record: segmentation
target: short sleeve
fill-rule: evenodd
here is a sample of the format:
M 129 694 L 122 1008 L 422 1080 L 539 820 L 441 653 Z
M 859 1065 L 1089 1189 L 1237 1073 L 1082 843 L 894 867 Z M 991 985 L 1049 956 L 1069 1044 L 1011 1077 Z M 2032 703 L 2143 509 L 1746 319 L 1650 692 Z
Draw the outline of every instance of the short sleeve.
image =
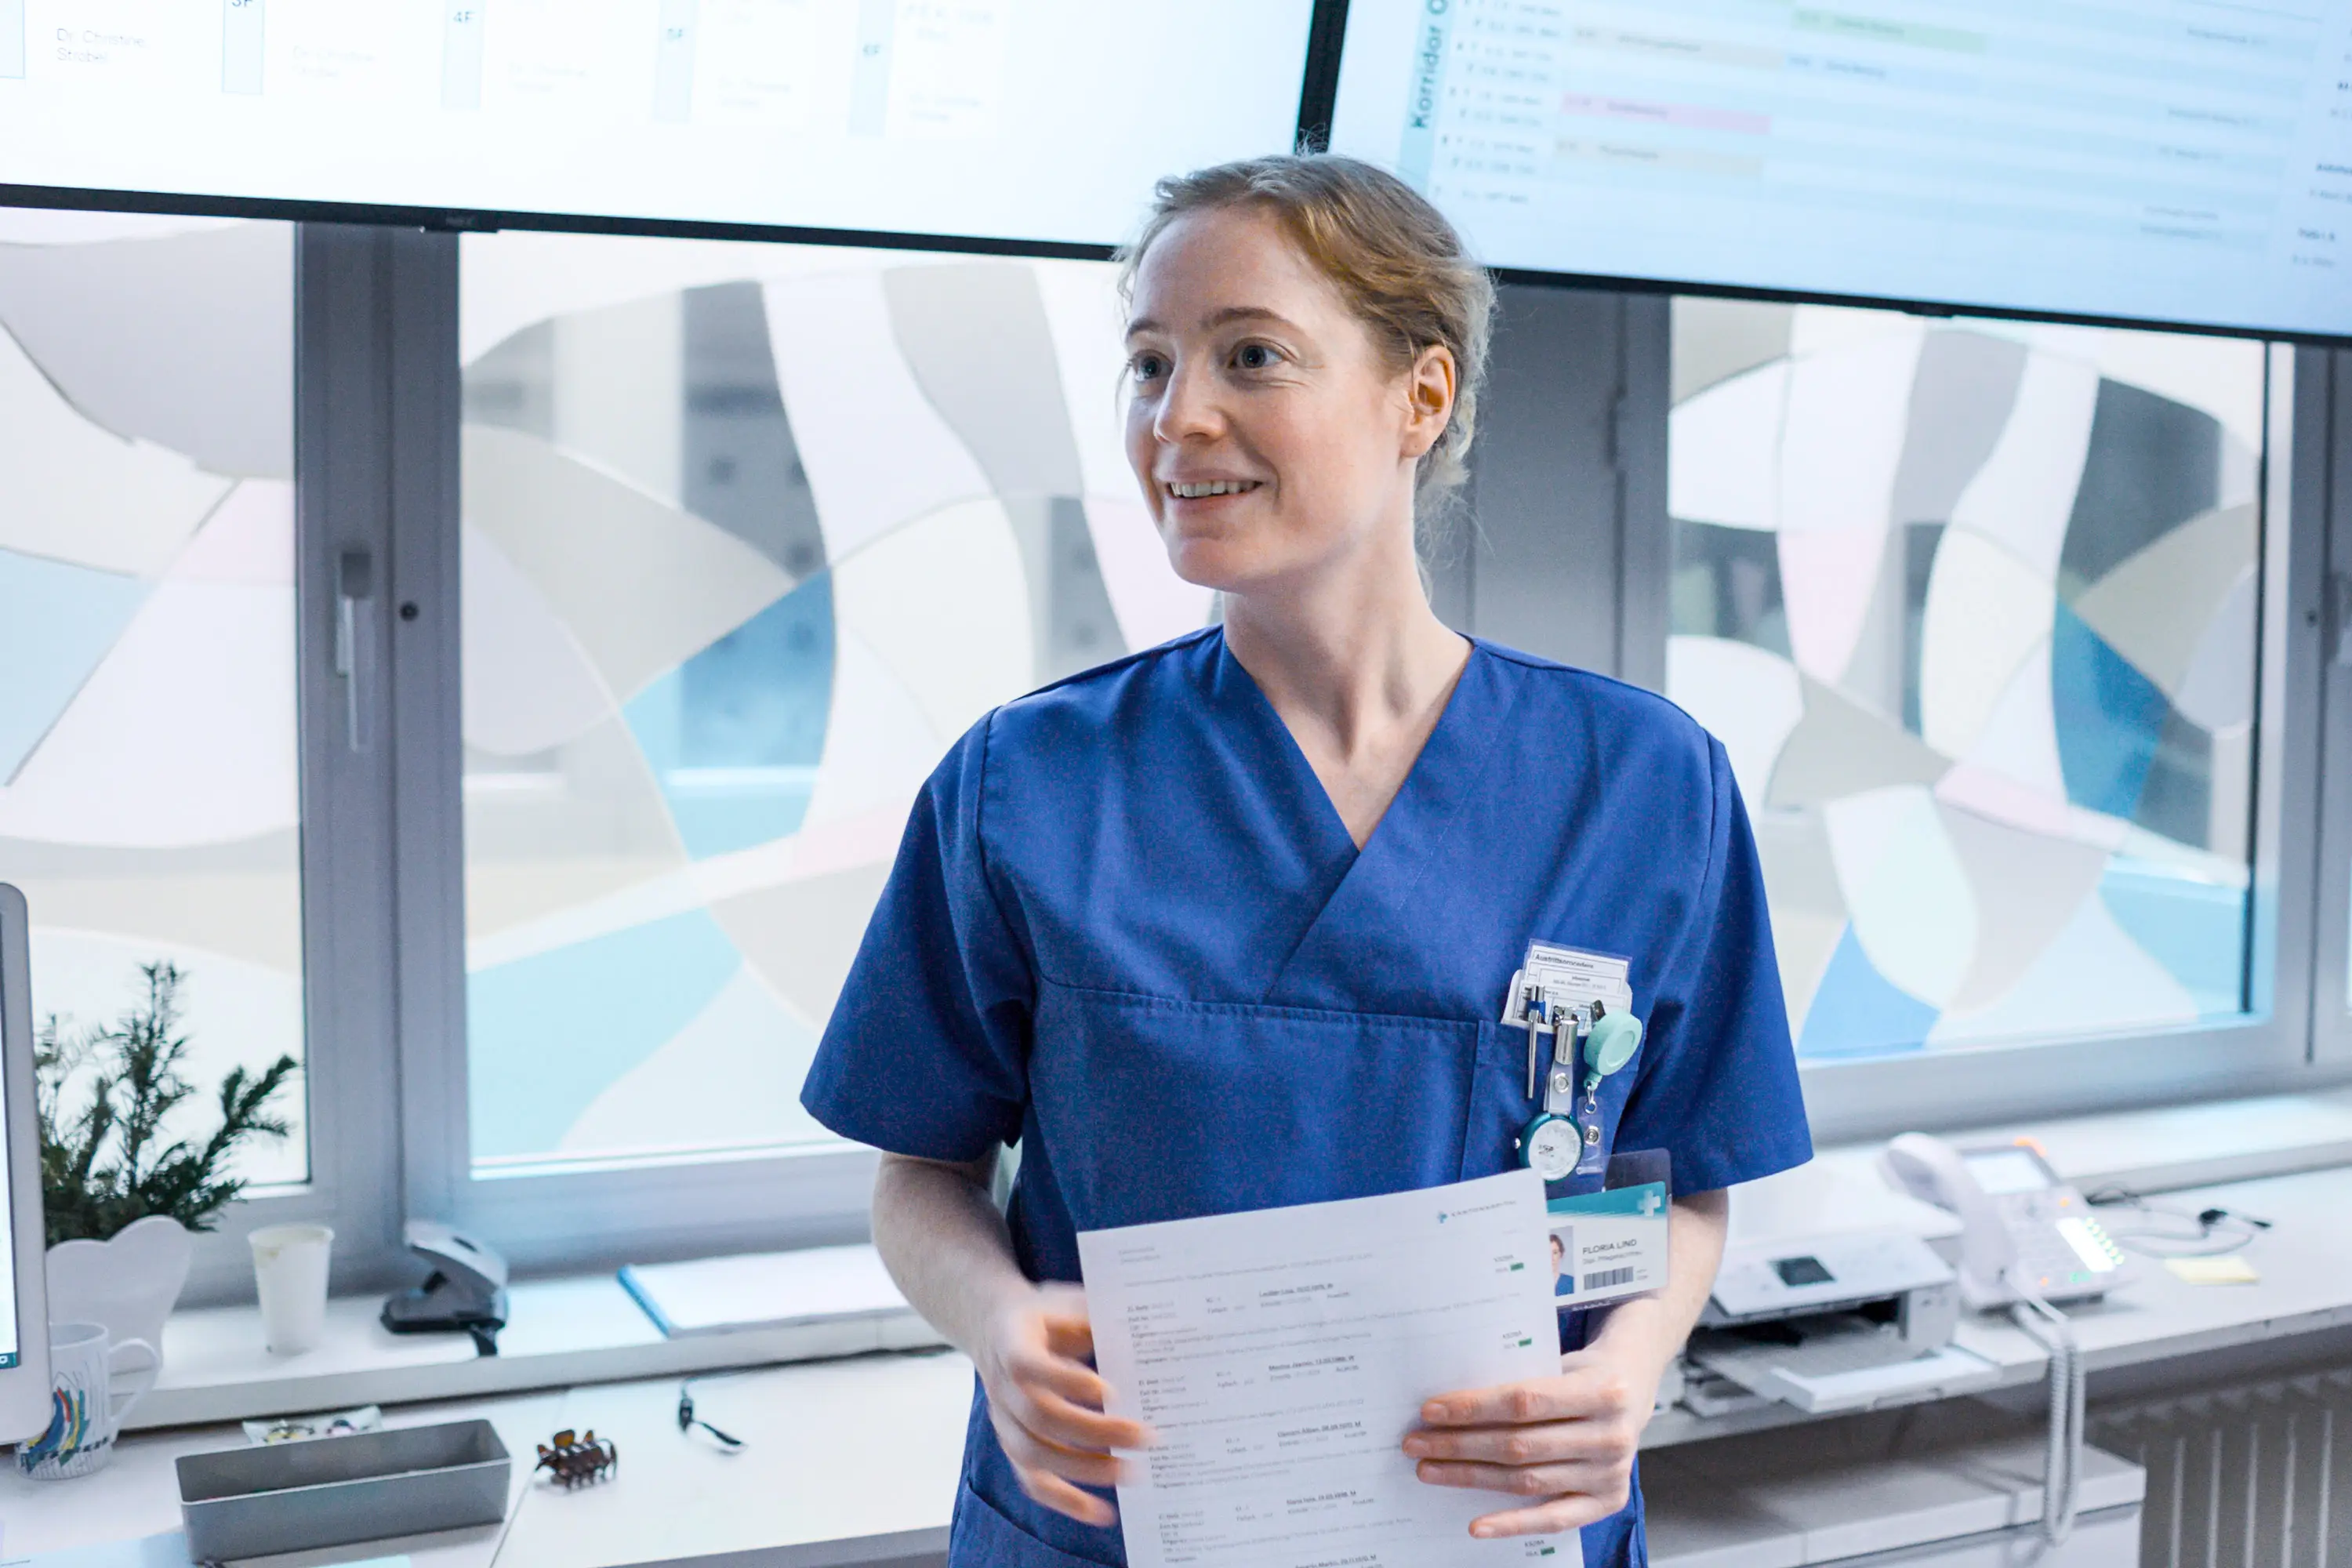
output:
M 971 1161 L 1019 1138 L 1027 1100 L 1027 1045 L 1034 994 L 1034 968 L 991 883 L 980 834 L 990 721 L 984 720 L 958 743 L 927 782 L 910 816 L 897 858 L 807 1075 L 801 1102 L 818 1121 L 845 1137 L 896 1153 L 950 1162 Z
M 1686 927 L 1665 958 L 1651 1006 L 1648 1038 L 1616 1137 L 1619 1149 L 1663 1148 L 1671 1153 L 1673 1184 L 1679 1192 L 1706 1192 L 1757 1179 L 1802 1163 L 1811 1157 L 1811 1144 L 1775 954 L 1762 877 L 1752 832 L 1724 750 L 1709 737 L 1712 806 L 1708 858 Z

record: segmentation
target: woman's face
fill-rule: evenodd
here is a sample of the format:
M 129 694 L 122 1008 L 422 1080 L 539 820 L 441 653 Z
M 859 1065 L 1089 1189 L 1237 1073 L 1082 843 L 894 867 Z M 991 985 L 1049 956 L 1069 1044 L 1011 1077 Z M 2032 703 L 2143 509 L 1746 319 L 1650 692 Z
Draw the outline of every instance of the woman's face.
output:
M 1415 462 L 1442 435 L 1453 401 L 1454 363 L 1444 349 L 1425 349 L 1412 367 L 1397 371 L 1334 287 L 1299 253 L 1271 213 L 1247 207 L 1196 212 L 1175 220 L 1151 243 L 1135 275 L 1129 333 L 1128 452 L 1176 572 L 1189 582 L 1234 592 L 1292 584 L 1396 529 L 1409 544 Z

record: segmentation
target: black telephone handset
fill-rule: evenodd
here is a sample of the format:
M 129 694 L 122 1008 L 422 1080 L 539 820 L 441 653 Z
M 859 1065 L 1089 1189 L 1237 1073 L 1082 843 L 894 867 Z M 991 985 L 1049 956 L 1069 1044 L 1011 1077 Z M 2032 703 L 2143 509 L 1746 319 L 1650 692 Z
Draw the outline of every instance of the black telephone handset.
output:
M 472 1335 L 480 1356 L 497 1355 L 496 1336 L 509 1320 L 508 1264 L 496 1251 L 441 1223 L 412 1220 L 404 1227 L 406 1243 L 434 1270 L 422 1284 L 386 1299 L 380 1318 L 386 1330 L 397 1333 L 465 1331 Z
M 2016 1142 L 1957 1148 L 1942 1140 L 1915 1131 L 1894 1138 L 1884 1153 L 1883 1167 L 1893 1183 L 1913 1195 L 1956 1213 L 1963 1222 L 1962 1296 L 1974 1308 L 2005 1305 L 2032 1295 L 2047 1302 L 2097 1297 L 2127 1279 L 2125 1256 L 2099 1224 L 2083 1196 L 2054 1172 L 2033 1144 Z

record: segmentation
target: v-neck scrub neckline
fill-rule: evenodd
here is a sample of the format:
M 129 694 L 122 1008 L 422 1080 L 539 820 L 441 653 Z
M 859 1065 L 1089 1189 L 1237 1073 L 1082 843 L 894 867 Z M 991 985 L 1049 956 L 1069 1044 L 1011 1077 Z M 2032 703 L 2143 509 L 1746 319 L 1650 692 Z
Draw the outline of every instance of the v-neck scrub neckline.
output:
M 1665 1150 L 1679 1191 L 1710 1191 L 1803 1162 L 1810 1151 L 1753 841 L 1723 749 L 1676 708 L 1633 688 L 1476 639 L 1438 721 L 1361 850 L 1278 713 L 1213 627 L 1074 677 L 996 710 L 958 742 L 926 784 L 805 1083 L 803 1104 L 840 1135 L 905 1155 L 967 1163 L 1016 1141 L 1023 1152 L 1007 1218 L 1017 1259 L 1031 1279 L 1076 1280 L 1078 1230 L 1433 1186 L 1507 1169 L 1527 1102 L 1524 1037 L 1496 1023 L 1530 941 L 1623 955 L 1646 1040 L 1601 1107 L 1616 1147 Z M 1124 1563 L 1119 1535 L 1053 1514 L 1022 1494 L 977 1394 L 950 1559 L 953 1566 Z M 1638 1562 L 1639 1499 L 1583 1535 L 1592 1568 Z
M 1360 854 L 1370 848 L 1393 809 L 1423 770 L 1422 763 L 1434 742 L 1454 719 L 1464 683 L 1482 657 L 1482 647 L 1475 638 L 1464 638 L 1467 647 L 1464 664 L 1456 673 L 1436 719 L 1379 821 L 1362 846 L 1356 845 L 1338 805 L 1307 758 L 1296 735 L 1263 687 L 1233 653 L 1229 642 L 1219 635 L 1219 682 L 1242 689 L 1243 696 L 1234 700 L 1235 708 L 1253 707 L 1268 734 L 1266 743 L 1269 753 L 1287 756 L 1300 795 L 1324 807 L 1321 816 L 1350 852 Z M 1301 828 L 1311 831 L 1318 825 L 1303 820 Z
M 1343 947 L 1361 938 L 1364 920 L 1379 921 L 1412 907 L 1424 876 L 1445 859 L 1452 837 L 1464 826 L 1465 796 L 1476 784 L 1509 717 L 1515 695 L 1476 641 L 1443 710 L 1375 830 L 1360 849 L 1279 712 L 1219 637 L 1217 643 L 1219 678 L 1242 689 L 1243 720 L 1257 729 L 1255 752 L 1282 765 L 1260 770 L 1261 780 L 1286 775 L 1283 796 L 1299 803 L 1291 813 L 1274 813 L 1260 831 L 1278 836 L 1286 828 L 1307 846 L 1321 871 L 1319 908 L 1286 949 L 1286 959 L 1259 1000 L 1347 1009 L 1352 999 L 1316 982 L 1318 975 L 1353 967 Z

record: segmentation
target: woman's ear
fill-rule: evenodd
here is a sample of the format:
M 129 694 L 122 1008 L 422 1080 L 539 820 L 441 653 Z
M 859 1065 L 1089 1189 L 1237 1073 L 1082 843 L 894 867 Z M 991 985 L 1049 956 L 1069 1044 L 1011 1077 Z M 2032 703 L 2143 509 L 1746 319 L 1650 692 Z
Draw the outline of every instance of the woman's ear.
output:
M 1436 445 L 1448 426 L 1457 394 L 1457 365 L 1450 350 L 1442 345 L 1429 345 L 1418 353 L 1406 377 L 1407 418 L 1403 456 L 1416 461 Z

